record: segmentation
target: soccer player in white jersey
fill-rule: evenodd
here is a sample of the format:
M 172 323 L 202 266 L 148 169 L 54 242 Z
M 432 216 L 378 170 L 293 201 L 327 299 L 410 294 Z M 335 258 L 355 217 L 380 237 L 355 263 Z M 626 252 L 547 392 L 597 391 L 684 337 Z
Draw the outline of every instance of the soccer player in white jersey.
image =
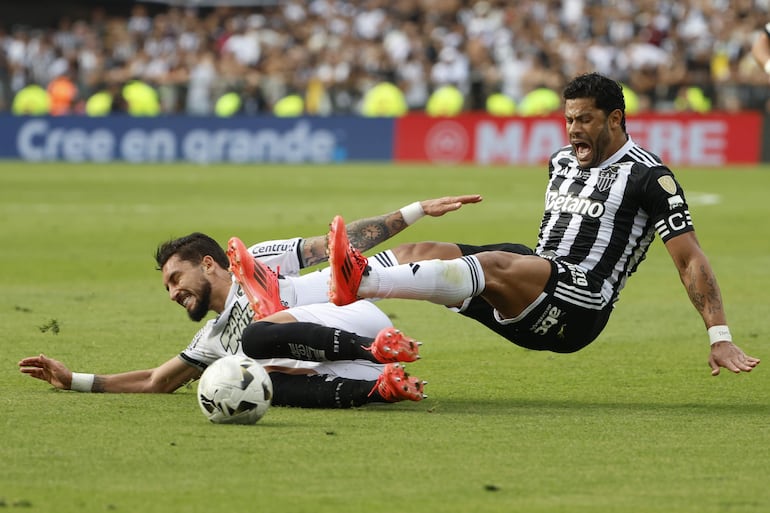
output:
M 628 278 L 636 271 L 656 233 L 661 238 L 676 267 L 689 298 L 705 324 L 710 343 L 709 365 L 714 376 L 723 368 L 736 373 L 751 371 L 761 360 L 747 355 L 732 341 L 715 273 L 697 240 L 683 190 L 672 173 L 659 158 L 637 145 L 626 132 L 624 98 L 620 84 L 595 72 L 574 78 L 564 90 L 566 128 L 570 144 L 551 155 L 543 216 L 534 253 L 523 246 L 512 246 L 503 251 L 479 251 L 487 248 L 434 243 L 433 259 L 386 267 L 373 266 L 346 240 L 343 221 L 339 216 L 333 221 L 329 239 L 331 278 L 330 298 L 339 306 L 360 298 L 401 298 L 426 300 L 456 307 L 518 345 L 532 349 L 566 353 L 577 351 L 592 342 L 602 331 Z M 431 252 L 417 247 L 416 254 L 426 257 Z
M 274 385 L 273 404 L 306 407 L 346 408 L 372 402 L 390 402 L 422 399 L 422 381 L 406 374 L 398 364 L 389 362 L 414 360 L 416 353 L 405 357 L 378 354 L 370 347 L 377 338 L 394 338 L 407 345 L 414 342 L 393 329 L 389 318 L 370 302 L 364 300 L 343 308 L 330 304 L 326 295 L 327 275 L 321 285 L 308 288 L 309 293 L 297 299 L 298 291 L 286 280 L 285 294 L 281 291 L 281 307 L 258 315 L 261 322 L 251 330 L 250 353 L 268 368 Z M 228 255 L 214 240 L 203 234 L 196 233 L 161 244 L 157 250 L 156 261 L 171 300 L 183 307 L 193 321 L 201 321 L 210 310 L 219 314 L 204 325 L 184 351 L 156 368 L 101 375 L 72 372 L 61 362 L 43 355 L 25 358 L 19 362 L 21 372 L 48 382 L 57 388 L 88 392 L 129 393 L 170 393 L 198 377 L 209 364 L 226 354 L 243 354 L 242 334 L 255 318 L 248 298 L 230 272 Z M 436 217 L 481 200 L 478 194 L 419 201 L 395 212 L 351 223 L 348 236 L 364 251 L 393 236 L 425 214 Z M 326 235 L 255 244 L 251 249 L 252 255 L 291 275 L 326 260 Z M 285 323 L 297 323 L 296 329 L 286 332 L 276 328 Z M 320 297 L 323 303 L 300 306 Z M 269 343 L 259 344 L 261 336 L 269 337 Z M 284 350 L 290 351 L 286 358 L 281 355 Z M 309 276 L 311 284 L 318 278 Z

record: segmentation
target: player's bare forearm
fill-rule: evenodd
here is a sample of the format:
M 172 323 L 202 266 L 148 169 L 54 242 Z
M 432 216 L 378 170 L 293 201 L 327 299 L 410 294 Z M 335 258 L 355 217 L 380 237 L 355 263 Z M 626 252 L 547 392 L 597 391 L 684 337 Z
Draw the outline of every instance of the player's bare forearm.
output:
M 714 273 L 706 257 L 699 251 L 695 251 L 691 259 L 680 269 L 680 276 L 692 303 L 703 319 L 706 329 L 715 326 L 726 326 L 727 324 L 721 293 Z M 708 362 L 713 376 L 717 376 L 722 368 L 734 373 L 749 372 L 759 363 L 759 359 L 753 357 L 746 354 L 728 338 L 720 341 L 712 341 L 711 349 Z
M 714 274 L 707 262 L 700 262 L 696 261 L 691 264 L 682 275 L 682 280 L 692 303 L 703 319 L 707 328 L 716 325 L 726 325 L 726 319 L 721 294 Z
M 707 257 L 700 247 L 694 232 L 691 231 L 677 236 L 667 241 L 666 246 L 679 273 L 681 281 L 685 288 L 691 302 L 702 318 L 706 328 L 718 325 L 727 325 L 720 291 L 715 274 Z
M 154 369 L 131 371 L 117 374 L 101 375 L 94 375 L 92 385 L 89 391 L 96 393 L 170 393 L 199 376 L 200 372 L 197 368 L 187 365 L 178 358 L 174 358 Z M 58 389 L 71 390 L 73 374 L 62 362 L 41 354 L 37 356 L 25 358 L 19 362 L 20 371 L 42 381 L 46 381 Z
M 95 376 L 92 392 L 121 393 L 171 393 L 192 380 L 197 379 L 200 375 L 200 371 L 196 368 L 186 364 L 180 359 L 175 357 L 155 369 L 130 371 L 118 374 Z
M 403 230 L 407 226 L 400 212 L 396 211 L 391 213 L 369 218 L 354 221 L 346 225 L 346 229 L 350 242 L 360 251 L 365 251 L 388 239 Z M 305 267 L 328 261 L 326 235 L 312 237 L 305 239 L 302 251 L 302 256 Z
M 346 225 L 347 235 L 352 245 L 362 252 L 366 251 L 391 238 L 405 229 L 408 225 L 404 219 L 401 209 L 389 213 L 350 222 Z M 469 195 L 451 196 L 426 200 L 419 202 L 424 216 L 439 217 L 447 213 L 460 209 L 463 205 L 480 202 L 483 198 L 477 194 Z M 328 261 L 326 235 L 306 238 L 301 252 L 305 267 Z

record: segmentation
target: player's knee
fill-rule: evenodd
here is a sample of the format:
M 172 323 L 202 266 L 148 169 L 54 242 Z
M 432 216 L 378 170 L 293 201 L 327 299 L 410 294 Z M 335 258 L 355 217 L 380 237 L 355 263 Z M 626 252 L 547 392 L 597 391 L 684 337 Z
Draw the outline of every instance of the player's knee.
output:
M 495 301 L 494 306 L 508 317 L 517 315 L 541 294 L 551 274 L 551 265 L 549 261 L 536 256 L 516 254 L 502 251 L 480 253 L 476 255 L 484 271 L 485 285 L 485 297 L 491 298 Z
M 261 358 L 266 357 L 267 349 L 270 345 L 270 341 L 274 337 L 273 333 L 275 324 L 262 321 L 249 324 L 243 331 L 241 341 L 243 353 L 252 358 Z
M 486 251 L 475 255 L 482 267 L 487 281 L 507 281 L 508 279 L 515 278 L 515 275 L 523 270 L 522 265 L 522 256 L 518 254 L 502 251 Z

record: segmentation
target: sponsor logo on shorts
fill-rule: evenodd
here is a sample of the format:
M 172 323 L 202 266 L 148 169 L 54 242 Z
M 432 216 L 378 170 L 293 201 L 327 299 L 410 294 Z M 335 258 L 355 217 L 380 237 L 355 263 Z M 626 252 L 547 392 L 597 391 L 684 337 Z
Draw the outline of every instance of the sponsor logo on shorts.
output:
M 560 318 L 566 314 L 559 308 L 549 304 L 543 316 L 535 323 L 531 329 L 535 335 L 545 335 L 549 333 L 549 331 L 560 323 Z
M 313 348 L 303 344 L 289 343 L 290 351 L 293 359 L 315 361 L 321 361 L 325 360 L 325 352 L 322 350 Z

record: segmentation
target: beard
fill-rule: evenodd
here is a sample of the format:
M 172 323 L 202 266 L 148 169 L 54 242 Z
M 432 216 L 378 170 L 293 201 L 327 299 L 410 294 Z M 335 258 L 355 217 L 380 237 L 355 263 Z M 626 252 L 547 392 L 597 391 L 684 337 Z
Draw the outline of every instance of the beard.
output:
M 207 314 L 210 308 L 211 292 L 211 284 L 207 281 L 203 280 L 201 284 L 201 287 L 199 291 L 199 298 L 196 302 L 195 306 L 192 310 L 188 310 L 188 315 L 191 320 L 198 322 L 202 320 Z
M 590 166 L 587 166 L 590 168 L 598 166 L 602 162 L 606 160 L 611 155 L 604 155 L 605 150 L 609 147 L 611 139 L 608 122 L 605 122 L 605 124 L 593 143 L 594 155 Z

